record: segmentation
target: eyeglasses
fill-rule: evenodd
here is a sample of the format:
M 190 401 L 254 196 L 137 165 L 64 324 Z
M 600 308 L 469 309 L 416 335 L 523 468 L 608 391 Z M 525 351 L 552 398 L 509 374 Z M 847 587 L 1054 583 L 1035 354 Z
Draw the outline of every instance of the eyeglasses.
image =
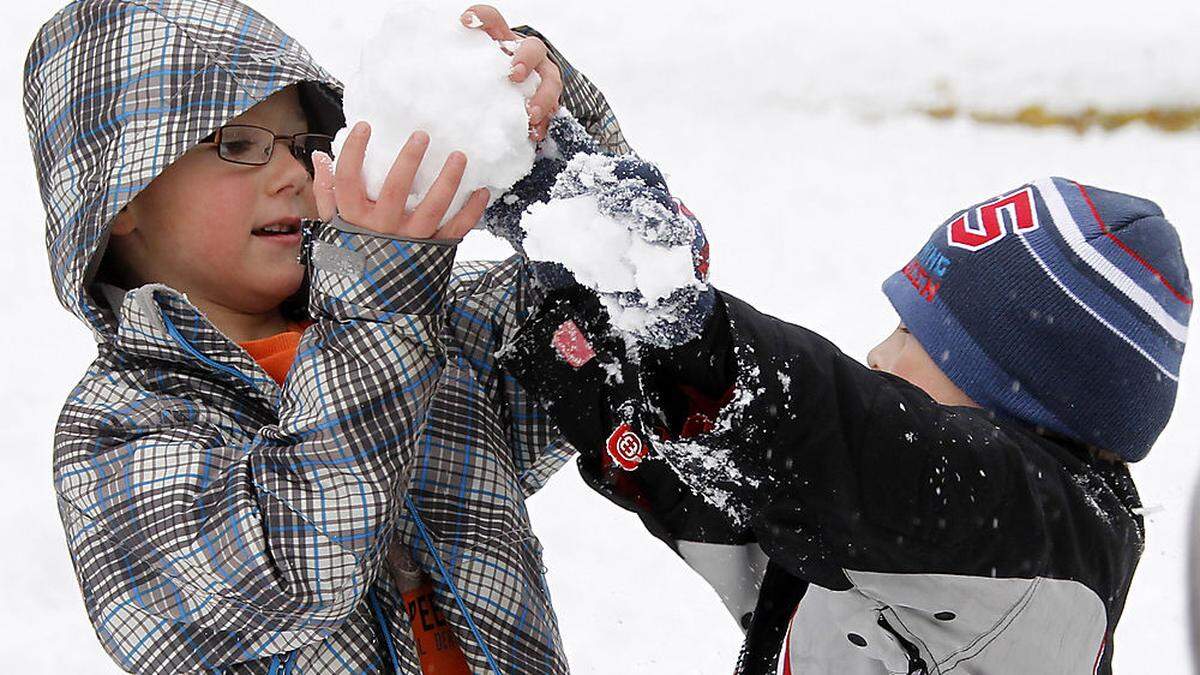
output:
M 332 157 L 332 137 L 324 134 L 316 133 L 303 133 L 285 136 L 275 134 L 273 130 L 251 125 L 226 125 L 201 141 L 200 144 L 213 143 L 217 145 L 219 159 L 237 164 L 258 166 L 267 164 L 270 160 L 276 143 L 281 141 L 288 144 L 291 154 L 304 165 L 310 176 L 314 175 L 312 153 L 318 151 L 323 152 Z

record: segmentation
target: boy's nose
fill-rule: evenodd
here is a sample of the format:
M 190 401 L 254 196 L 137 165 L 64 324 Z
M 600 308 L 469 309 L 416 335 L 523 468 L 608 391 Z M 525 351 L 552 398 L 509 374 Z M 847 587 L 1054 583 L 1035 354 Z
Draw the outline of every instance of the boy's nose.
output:
M 303 163 L 286 147 L 276 147 L 266 168 L 272 173 L 268 187 L 271 194 L 275 194 L 281 191 L 290 190 L 294 193 L 299 193 L 311 181 L 311 176 Z

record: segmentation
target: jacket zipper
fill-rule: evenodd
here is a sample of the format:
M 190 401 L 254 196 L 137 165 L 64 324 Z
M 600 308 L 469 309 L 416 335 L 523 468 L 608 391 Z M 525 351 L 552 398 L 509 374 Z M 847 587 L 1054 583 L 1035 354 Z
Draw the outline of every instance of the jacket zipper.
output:
M 918 647 L 895 630 L 888 621 L 884 613 L 879 611 L 877 621 L 878 625 L 894 637 L 905 652 L 908 659 L 909 675 L 929 675 L 928 666 L 925 661 L 920 655 L 920 651 Z

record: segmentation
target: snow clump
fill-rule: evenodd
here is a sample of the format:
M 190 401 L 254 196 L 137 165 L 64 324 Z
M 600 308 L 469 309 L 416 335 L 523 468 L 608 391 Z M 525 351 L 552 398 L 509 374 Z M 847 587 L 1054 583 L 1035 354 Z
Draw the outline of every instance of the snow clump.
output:
M 679 215 L 653 199 L 626 188 L 637 180 L 618 178 L 614 173 L 618 158 L 581 152 L 569 161 L 552 190 L 550 202 L 533 204 L 522 217 L 523 247 L 530 260 L 561 263 L 580 284 L 596 291 L 615 329 L 639 337 L 651 327 L 674 321 L 677 307 L 667 301 L 681 289 L 703 285 L 696 278 L 692 247 L 693 227 Z
M 584 196 L 535 205 L 522 220 L 527 236 L 523 243 L 529 257 L 534 260 L 558 262 L 571 271 L 580 283 L 601 293 L 637 291 L 652 304 L 666 297 L 679 288 L 695 284 L 691 246 L 667 247 L 646 241 L 632 233 L 628 227 L 600 212 L 594 196 Z
M 483 31 L 463 26 L 458 15 L 418 2 L 400 2 L 380 17 L 372 37 L 363 44 L 359 69 L 347 80 L 343 107 L 348 121 L 366 120 L 373 125 L 363 170 L 368 197 L 376 200 L 397 153 L 415 130 L 426 131 L 431 142 L 416 176 L 406 206 L 413 210 L 427 193 L 450 153 L 458 149 L 468 158 L 465 174 L 444 219 L 452 218 L 475 190 L 488 187 L 493 201 L 530 170 L 535 158 L 535 143 L 529 139 L 529 121 L 524 102 L 535 93 L 540 79 L 534 72 L 521 84 L 508 80 L 512 59 Z M 338 136 L 335 150 L 340 151 L 349 130 L 345 128 Z

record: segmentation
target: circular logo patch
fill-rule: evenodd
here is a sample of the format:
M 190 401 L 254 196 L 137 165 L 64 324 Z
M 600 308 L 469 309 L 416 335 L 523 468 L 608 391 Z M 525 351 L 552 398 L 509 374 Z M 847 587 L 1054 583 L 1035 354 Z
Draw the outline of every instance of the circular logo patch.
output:
M 630 471 L 635 470 L 648 452 L 644 443 L 629 424 L 622 424 L 613 431 L 607 442 L 608 454 L 624 469 Z

